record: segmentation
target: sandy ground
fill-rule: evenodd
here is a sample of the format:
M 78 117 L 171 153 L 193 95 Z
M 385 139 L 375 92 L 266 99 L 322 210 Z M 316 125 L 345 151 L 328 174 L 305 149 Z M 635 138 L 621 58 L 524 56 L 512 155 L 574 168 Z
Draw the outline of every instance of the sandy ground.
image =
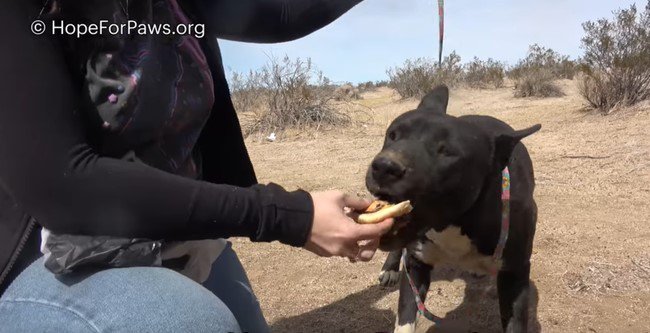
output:
M 531 305 L 531 331 L 556 332 L 650 332 L 650 133 L 650 104 L 604 116 L 585 110 L 573 82 L 562 81 L 566 97 L 541 99 L 514 99 L 511 87 L 494 90 L 452 90 L 449 114 L 486 114 L 502 119 L 516 128 L 523 128 L 540 122 L 543 130 L 524 141 L 534 160 L 537 185 L 535 196 L 539 207 L 539 218 L 532 262 L 533 301 Z M 372 262 L 353 264 L 342 258 L 319 258 L 303 250 L 277 244 L 253 244 L 244 239 L 233 239 L 234 244 L 248 273 L 266 316 L 274 332 L 367 332 L 392 331 L 397 307 L 397 290 L 378 287 L 377 276 L 386 254 L 380 252 Z M 342 189 L 350 193 L 367 196 L 364 184 L 364 174 L 368 164 L 381 147 L 385 128 L 398 115 L 415 107 L 418 101 L 402 101 L 390 90 L 385 88 L 364 95 L 364 99 L 346 107 L 359 121 L 349 127 L 271 143 L 246 140 L 261 183 L 276 182 L 286 187 L 310 190 Z M 489 278 L 477 278 L 444 268 L 436 270 L 426 303 L 433 312 L 446 318 L 443 327 L 435 331 L 470 332 L 500 332 L 499 313 L 494 282 Z M 419 323 L 419 332 L 432 331 L 423 318 Z

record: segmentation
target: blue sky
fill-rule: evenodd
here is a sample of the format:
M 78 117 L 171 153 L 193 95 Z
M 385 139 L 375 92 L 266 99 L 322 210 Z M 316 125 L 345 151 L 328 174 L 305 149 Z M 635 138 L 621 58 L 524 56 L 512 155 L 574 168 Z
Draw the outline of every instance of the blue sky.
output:
M 304 38 L 291 42 L 276 44 L 249 44 L 226 41 L 221 41 L 225 68 L 243 72 L 261 67 L 268 59 L 268 55 L 312 58 L 314 64 L 335 82 L 357 82 L 386 79 L 386 68 L 403 63 L 404 59 L 422 57 L 437 57 L 438 33 L 437 0 L 366 0 L 328 26 Z M 573 57 L 581 55 L 580 40 L 583 34 L 581 23 L 603 17 L 612 18 L 612 10 L 629 7 L 634 2 L 640 10 L 645 8 L 646 0 L 490 0 L 446 0 L 445 5 L 445 37 L 444 56 L 454 49 L 465 62 L 476 56 L 483 59 L 490 57 L 512 64 L 525 55 L 529 44 L 537 43 Z

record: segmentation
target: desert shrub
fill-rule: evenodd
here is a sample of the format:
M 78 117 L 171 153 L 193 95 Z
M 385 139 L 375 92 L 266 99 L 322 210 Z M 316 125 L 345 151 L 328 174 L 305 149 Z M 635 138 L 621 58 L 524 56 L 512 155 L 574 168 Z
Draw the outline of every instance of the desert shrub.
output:
M 575 76 L 578 70 L 578 62 L 570 59 L 566 56 L 562 56 L 561 61 L 555 65 L 555 76 L 559 78 L 567 79 L 572 80 Z
M 530 70 L 521 74 L 516 80 L 514 96 L 517 97 L 556 97 L 565 95 L 555 82 L 555 77 L 550 71 L 542 69 L 537 70 Z
M 490 58 L 486 61 L 482 61 L 476 57 L 464 66 L 464 82 L 469 86 L 473 88 L 486 88 L 490 87 L 494 88 L 498 88 L 503 86 L 505 74 L 505 67 L 503 63 L 494 60 Z
M 463 69 L 461 63 L 461 58 L 454 50 L 450 55 L 443 58 L 441 65 L 437 72 L 438 76 L 439 83 L 443 83 L 451 87 L 457 86 L 461 82 L 463 75 Z
M 262 68 L 251 73 L 243 79 L 243 84 L 235 84 L 239 87 L 244 87 L 245 93 L 233 89 L 233 97 L 235 104 L 240 104 L 246 105 L 246 100 L 238 101 L 239 97 L 254 92 L 261 107 L 253 110 L 255 113 L 254 120 L 243 129 L 246 135 L 257 132 L 266 133 L 279 131 L 291 128 L 319 127 L 325 125 L 342 125 L 351 121 L 348 116 L 337 111 L 329 102 L 333 99 L 334 89 L 329 80 L 320 72 L 315 69 L 310 59 L 305 60 L 299 59 L 292 60 L 286 56 L 280 60 L 273 58 Z
M 423 97 L 435 85 L 437 78 L 435 65 L 429 60 L 423 58 L 419 58 L 414 60 L 407 59 L 401 67 L 390 68 L 387 72 L 389 79 L 389 86 L 394 89 L 403 97 Z
M 523 76 L 532 71 L 545 71 L 556 79 L 573 79 L 576 71 L 576 63 L 567 56 L 561 55 L 552 49 L 541 46 L 537 44 L 533 44 L 529 48 L 528 52 L 525 58 L 518 61 L 508 72 L 508 77 L 516 81 Z
M 246 75 L 236 72 L 232 72 L 229 83 L 233 105 L 237 112 L 252 112 L 257 110 L 262 107 L 264 100 L 259 97 L 264 95 L 260 85 L 256 78 L 257 73 L 255 72 L 251 71 Z
M 582 46 L 585 52 L 581 65 L 582 74 L 580 78 L 578 87 L 581 94 L 591 107 L 598 109 L 605 113 L 618 106 L 628 106 L 643 100 L 650 99 L 650 0 L 641 14 L 634 5 L 627 9 L 616 11 L 612 20 L 602 19 L 595 22 L 590 21 L 583 24 L 585 35 L 582 39 Z
M 421 98 L 438 84 L 444 83 L 451 87 L 456 86 L 461 80 L 463 71 L 460 63 L 461 59 L 454 51 L 449 56 L 445 57 L 440 67 L 435 61 L 425 58 L 418 58 L 414 60 L 406 60 L 402 66 L 388 69 L 387 73 L 389 77 L 389 86 L 396 90 L 403 98 L 414 97 Z
M 380 81 L 375 81 L 374 86 L 378 88 L 381 87 L 388 87 L 389 85 L 389 81 L 385 80 L 378 80 Z
M 357 100 L 361 99 L 360 90 L 359 88 L 355 87 L 350 83 L 347 83 L 342 85 L 335 88 L 334 93 L 334 99 L 338 101 L 346 101 Z
M 372 81 L 368 81 L 366 82 L 360 83 L 357 85 L 357 89 L 362 92 L 367 91 L 373 90 L 376 86 L 374 82 Z
M 517 64 L 509 69 L 507 76 L 514 81 L 515 88 L 514 97 L 554 97 L 563 95 L 563 93 L 554 80 L 559 79 L 571 79 L 575 76 L 576 66 L 575 61 L 570 60 L 567 56 L 563 56 L 551 49 L 534 44 L 529 47 L 527 56 L 523 59 L 519 60 Z

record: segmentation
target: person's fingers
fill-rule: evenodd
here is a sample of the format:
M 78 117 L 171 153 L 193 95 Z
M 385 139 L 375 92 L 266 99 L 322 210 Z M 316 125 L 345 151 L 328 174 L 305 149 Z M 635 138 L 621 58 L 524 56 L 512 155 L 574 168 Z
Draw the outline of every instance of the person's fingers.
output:
M 356 196 L 351 196 L 347 194 L 343 196 L 343 203 L 345 207 L 350 207 L 354 211 L 362 211 L 364 210 L 370 205 L 371 201 L 367 199 L 360 198 Z
M 360 245 L 360 251 L 358 255 L 358 260 L 363 261 L 368 261 L 372 259 L 377 250 L 379 243 L 379 239 L 373 239 L 368 241 L 361 244 Z
M 342 251 L 341 256 L 349 258 L 351 260 L 356 260 L 358 257 L 360 250 L 359 245 L 355 242 L 343 248 Z
M 363 240 L 379 238 L 382 235 L 386 233 L 390 230 L 394 223 L 394 218 L 390 218 L 375 224 L 355 224 L 355 232 L 354 236 L 356 240 Z
M 345 213 L 347 217 L 351 218 L 352 220 L 357 221 L 359 217 L 360 214 L 357 212 L 353 211 L 349 211 Z

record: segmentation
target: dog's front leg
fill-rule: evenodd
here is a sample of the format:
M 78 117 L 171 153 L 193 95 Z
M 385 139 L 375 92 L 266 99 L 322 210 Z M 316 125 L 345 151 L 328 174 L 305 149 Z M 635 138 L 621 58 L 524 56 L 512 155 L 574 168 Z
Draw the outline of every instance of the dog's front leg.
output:
M 407 269 L 401 271 L 398 309 L 394 333 L 414 333 L 415 329 L 417 314 L 417 306 L 414 294 L 409 282 L 406 271 L 408 270 L 413 283 L 419 294 L 420 299 L 424 302 L 430 285 L 430 278 L 433 267 L 423 263 L 411 256 L 407 254 L 405 265 Z
M 399 280 L 399 276 L 400 265 L 402 250 L 396 250 L 390 252 L 382 268 L 382 270 L 379 276 L 379 281 L 380 285 L 387 287 L 391 287 L 397 284 Z
M 528 316 L 529 290 L 529 279 L 530 267 L 529 263 L 526 267 L 515 271 L 500 271 L 497 280 L 501 318 L 504 332 L 512 333 L 527 332 Z

